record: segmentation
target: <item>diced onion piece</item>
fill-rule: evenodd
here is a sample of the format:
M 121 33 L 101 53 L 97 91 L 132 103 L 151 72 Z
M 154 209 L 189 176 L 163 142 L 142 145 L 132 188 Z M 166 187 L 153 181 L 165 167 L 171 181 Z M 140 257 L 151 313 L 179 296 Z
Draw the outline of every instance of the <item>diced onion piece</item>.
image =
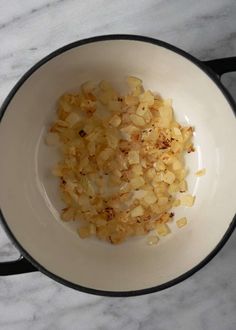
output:
M 144 177 L 139 176 L 139 177 L 132 178 L 130 181 L 131 186 L 133 189 L 137 189 L 141 187 L 145 184 L 145 182 L 143 178 Z
M 125 182 L 121 184 L 120 187 L 120 193 L 123 193 L 130 192 L 130 188 L 127 182 Z
M 197 176 L 202 176 L 206 174 L 206 169 L 205 168 L 200 170 L 199 170 L 194 174 Z
M 169 106 L 161 106 L 159 109 L 160 117 L 163 121 L 164 122 L 165 120 L 165 125 L 168 127 L 172 119 L 173 111 L 172 113 L 172 108 Z
M 102 80 L 99 84 L 100 89 L 104 91 L 108 91 L 112 89 L 113 89 L 111 84 L 107 81 L 106 80 Z
M 86 82 L 81 85 L 81 89 L 82 91 L 85 95 L 92 92 L 94 88 L 94 83 L 92 81 L 88 81 Z
M 175 154 L 181 151 L 183 148 L 181 143 L 177 141 L 173 141 L 171 145 L 171 149 Z
M 175 178 L 175 174 L 172 172 L 167 170 L 164 174 L 163 179 L 163 181 L 169 184 L 172 184 L 174 182 Z
M 149 168 L 146 173 L 147 178 L 152 179 L 155 177 L 156 173 L 155 169 L 153 168 Z
M 137 86 L 135 89 L 132 90 L 132 95 L 135 96 L 140 96 L 143 92 L 144 90 L 142 85 Z
M 187 190 L 187 184 L 186 180 L 182 180 L 179 184 L 179 188 L 180 192 L 186 192 Z
M 165 168 L 165 164 L 160 160 L 157 160 L 153 165 L 156 170 L 159 171 L 164 171 L 166 167 Z
M 134 164 L 131 169 L 131 170 L 135 176 L 139 176 L 143 174 L 143 170 L 141 165 L 139 164 Z
M 67 128 L 69 125 L 66 121 L 59 119 L 55 122 L 55 126 L 56 125 L 63 128 Z
M 130 212 L 132 213 L 130 213 L 132 218 L 139 217 L 137 216 L 142 216 L 144 214 L 144 210 L 142 206 L 140 205 L 136 207 Z
M 151 110 L 147 110 L 147 112 L 145 112 L 144 116 L 143 114 L 143 118 L 144 118 L 146 123 L 150 123 L 152 119 L 152 115 L 150 111 Z M 150 133 L 149 137 L 150 139 L 150 135 L 151 135 Z
M 167 223 L 169 220 L 171 218 L 169 213 L 164 213 L 160 218 L 158 221 L 160 221 L 160 223 Z
M 128 125 L 130 126 L 126 126 L 120 129 L 121 135 L 122 133 L 122 138 L 126 140 L 130 141 L 131 139 L 132 134 L 138 131 L 138 128 L 132 125 Z
M 152 213 L 156 214 L 160 214 L 161 212 L 160 208 L 158 204 L 154 204 L 150 205 L 150 206 Z
M 173 156 L 171 154 L 167 153 L 163 153 L 160 157 L 164 164 L 167 165 L 171 165 L 173 160 Z
M 115 169 L 113 173 L 113 175 L 119 178 L 122 176 L 121 171 L 117 169 Z
M 111 135 L 107 135 L 107 140 L 108 146 L 112 148 L 112 149 L 116 149 L 118 145 L 119 141 L 119 138 L 114 134 L 109 134 Z
M 139 152 L 135 150 L 131 150 L 130 152 L 129 150 L 128 157 L 128 161 L 130 165 L 137 164 L 139 164 L 140 159 L 139 156 Z
M 90 156 L 91 156 L 95 155 L 96 149 L 95 143 L 93 142 L 89 142 L 87 145 L 88 151 Z
M 175 160 L 174 161 L 172 165 L 173 170 L 176 171 L 174 170 L 179 170 L 183 167 L 182 166 L 181 162 L 177 159 Z
M 147 191 L 143 190 L 137 190 L 139 191 L 135 191 L 133 197 L 135 199 L 142 199 L 147 193 Z
M 189 194 L 185 194 L 187 195 L 180 196 L 180 202 L 182 206 L 185 206 L 189 207 L 193 206 L 195 199 L 195 197 Z
M 145 126 L 145 124 L 146 124 L 144 119 L 141 117 L 135 114 L 131 114 L 130 117 L 130 119 L 134 125 L 141 127 Z
M 111 126 L 112 125 L 113 127 L 117 127 L 121 124 L 121 120 L 120 116 L 116 115 L 114 115 L 109 122 Z
M 158 200 L 158 205 L 162 206 L 168 203 L 168 197 L 162 196 L 163 197 L 159 197 Z
M 164 105 L 167 106 L 173 107 L 172 106 L 172 102 L 173 104 L 172 99 L 164 99 L 163 102 Z
M 104 161 L 108 160 L 113 154 L 113 150 L 111 148 L 107 148 L 105 149 L 99 154 L 99 158 Z
M 176 221 L 176 223 L 178 227 L 179 228 L 180 228 L 186 225 L 187 223 L 187 218 L 185 217 L 183 217 L 179 219 Z
M 145 159 L 141 159 L 140 163 L 143 168 L 147 168 L 146 160 Z
M 173 207 L 177 207 L 181 204 L 179 199 L 178 199 L 174 200 L 174 201 L 172 205 Z
M 90 227 L 88 226 L 82 226 L 84 227 L 80 227 L 78 230 L 78 233 L 81 239 L 82 237 L 83 239 L 89 237 L 91 235 L 90 231 Z
M 140 103 L 138 107 L 137 106 L 136 114 L 139 116 L 143 117 L 148 110 L 148 105 L 143 103 Z
M 146 195 L 144 197 L 144 201 L 149 205 L 154 204 L 157 200 L 157 198 L 154 192 L 150 191 L 148 191 Z
M 137 105 L 139 102 L 139 101 L 138 97 L 131 95 L 127 95 L 125 98 L 125 103 L 129 106 Z
M 177 193 L 179 190 L 179 184 L 175 182 L 171 184 L 170 184 L 168 188 L 168 191 L 171 195 L 173 193 Z
M 177 136 L 181 136 L 181 132 L 179 128 L 175 127 L 174 126 L 173 131 L 174 136 L 179 137 Z
M 109 90 L 104 90 L 99 93 L 98 98 L 100 102 L 104 105 L 108 105 L 111 100 L 114 100 L 115 96 L 114 91 L 111 89 L 107 89 Z
M 74 214 L 75 213 L 73 208 L 66 208 L 62 210 L 61 219 L 64 221 L 68 221 L 73 220 Z
M 187 171 L 186 170 L 182 168 L 182 169 L 175 172 L 176 178 L 181 181 L 186 177 L 187 173 Z
M 107 223 L 108 222 L 104 219 L 100 217 L 95 217 L 95 222 L 96 226 L 100 227 L 101 226 L 105 226 Z
M 157 223 L 156 228 L 156 232 L 161 236 L 165 236 L 169 234 L 170 232 L 170 230 L 168 226 L 164 223 Z
M 121 107 L 120 102 L 114 100 L 110 100 L 109 102 L 108 100 L 108 109 L 112 112 L 119 112 L 121 111 Z
M 147 239 L 147 244 L 151 246 L 156 245 L 157 244 L 159 240 L 158 236 L 157 236 L 151 235 L 153 236 L 149 236 Z
M 95 235 L 96 233 L 96 228 L 95 224 L 90 223 L 89 226 L 89 231 L 90 235 Z
M 63 169 L 59 164 L 55 166 L 52 170 L 52 174 L 57 177 L 59 177 L 63 176 Z
M 142 80 L 138 78 L 133 76 L 129 76 L 127 79 L 127 84 L 128 82 L 129 87 L 133 89 L 141 85 L 142 85 Z
M 154 178 L 153 178 L 152 182 L 151 182 L 154 187 L 156 187 L 160 184 L 159 183 L 163 181 L 164 176 L 164 172 L 158 172 Z
M 150 92 L 152 91 L 147 90 L 149 91 L 145 91 L 143 94 L 142 93 L 139 97 L 140 102 L 145 103 L 150 106 L 152 106 L 154 103 L 154 95 Z
M 58 145 L 60 141 L 59 135 L 58 134 L 53 132 L 49 132 L 46 137 L 46 143 L 49 145 L 54 146 L 58 146 Z
M 66 121 L 69 125 L 71 127 L 78 123 L 80 121 L 80 117 L 77 113 L 73 112 L 72 112 L 66 117 Z

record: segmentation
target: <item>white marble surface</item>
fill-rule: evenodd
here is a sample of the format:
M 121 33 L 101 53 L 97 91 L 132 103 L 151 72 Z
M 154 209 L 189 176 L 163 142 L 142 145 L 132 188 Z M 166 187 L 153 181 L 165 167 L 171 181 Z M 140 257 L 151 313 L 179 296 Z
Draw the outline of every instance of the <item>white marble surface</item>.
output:
M 236 4 L 234 0 L 210 0 L 206 1 L 184 0 L 145 0 L 121 0 L 117 1 L 97 0 L 0 0 L 0 104 L 22 74 L 41 58 L 53 50 L 69 42 L 94 35 L 112 33 L 130 33 L 147 35 L 164 40 L 180 47 L 201 59 L 208 59 L 236 55 Z M 220 253 L 202 270 L 186 281 L 165 291 L 145 296 L 130 298 L 104 298 L 81 293 L 65 287 L 38 273 L 5 277 L 0 278 L 0 330 L 6 330 L 55 330 L 65 329 L 98 330 L 124 329 L 131 330 L 236 330 L 236 265 L 235 261 L 236 251 L 236 238 L 235 233 Z M 0 228 L 0 261 L 14 258 L 17 253 Z M 224 76 L 223 81 L 232 93 L 236 97 L 236 73 Z

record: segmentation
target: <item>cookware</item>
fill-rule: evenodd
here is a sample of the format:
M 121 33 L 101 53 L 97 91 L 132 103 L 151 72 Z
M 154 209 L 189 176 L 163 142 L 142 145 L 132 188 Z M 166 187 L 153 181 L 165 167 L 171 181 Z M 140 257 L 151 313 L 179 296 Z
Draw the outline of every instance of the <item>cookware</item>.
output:
M 236 57 L 227 58 L 202 62 L 185 52 L 165 42 L 147 37 L 131 35 L 106 35 L 75 42 L 59 49 L 49 55 L 36 64 L 23 76 L 12 90 L 2 105 L 0 135 L 0 170 L 1 182 L 0 193 L 2 225 L 22 256 L 19 260 L 0 263 L 0 275 L 16 274 L 38 270 L 57 281 L 75 289 L 95 294 L 111 296 L 127 296 L 144 294 L 164 289 L 178 283 L 187 278 L 204 266 L 218 253 L 235 229 L 236 173 L 236 147 L 235 102 L 219 80 L 223 73 L 236 70 Z M 171 234 L 161 240 L 157 246 L 151 247 L 146 244 L 146 238 L 132 239 L 121 245 L 113 246 L 95 239 L 82 240 L 71 228 L 60 220 L 58 213 L 62 205 L 57 193 L 57 181 L 50 175 L 50 169 L 55 162 L 55 153 L 44 144 L 45 134 L 55 114 L 55 103 L 59 96 L 66 91 L 77 89 L 83 81 L 105 79 L 118 84 L 129 74 L 142 78 L 145 87 L 159 92 L 165 98 L 172 98 L 174 110 L 180 123 L 193 125 L 196 131 L 194 138 L 196 152 L 185 158 L 190 172 L 188 179 L 190 193 L 196 195 L 196 202 L 193 208 L 183 208 L 176 211 L 178 216 L 186 216 L 189 220 L 189 225 L 179 231 L 173 223 Z M 206 175 L 198 179 L 193 173 L 200 168 L 206 168 Z

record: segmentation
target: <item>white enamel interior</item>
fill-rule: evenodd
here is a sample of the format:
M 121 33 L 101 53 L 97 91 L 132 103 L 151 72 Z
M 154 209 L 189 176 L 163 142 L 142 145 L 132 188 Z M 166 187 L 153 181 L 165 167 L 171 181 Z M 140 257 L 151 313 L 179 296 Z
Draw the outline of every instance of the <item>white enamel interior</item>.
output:
M 143 289 L 159 285 L 172 280 L 196 266 L 215 248 L 227 230 L 235 212 L 236 152 L 235 143 L 236 139 L 235 118 L 229 104 L 222 93 L 213 81 L 193 63 L 172 51 L 159 46 L 139 41 L 115 40 L 98 42 L 71 49 L 52 59 L 42 66 L 27 79 L 12 99 L 3 118 L 0 129 L 0 174 L 1 178 L 0 197 L 2 211 L 7 223 L 17 240 L 30 255 L 47 270 L 73 283 L 95 289 L 117 291 L 126 291 Z M 187 156 L 187 163 L 191 173 L 188 177 L 190 192 L 196 195 L 196 202 L 193 208 L 184 208 L 176 210 L 176 218 L 186 215 L 189 220 L 188 226 L 181 230 L 172 225 L 172 234 L 162 239 L 158 245 L 150 247 L 146 243 L 146 238 L 136 238 L 116 247 L 94 239 L 81 240 L 71 227 L 64 225 L 59 218 L 58 213 L 62 205 L 57 194 L 57 181 L 50 175 L 50 169 L 55 162 L 57 156 L 54 150 L 44 145 L 45 133 L 55 115 L 55 103 L 59 96 L 66 91 L 77 89 L 83 81 L 106 79 L 120 85 L 129 74 L 142 78 L 145 87 L 160 92 L 163 97 L 173 99 L 173 105 L 178 119 L 181 123 L 190 124 L 196 127 L 195 142 L 197 152 Z M 193 173 L 203 167 L 207 169 L 206 177 L 196 178 Z

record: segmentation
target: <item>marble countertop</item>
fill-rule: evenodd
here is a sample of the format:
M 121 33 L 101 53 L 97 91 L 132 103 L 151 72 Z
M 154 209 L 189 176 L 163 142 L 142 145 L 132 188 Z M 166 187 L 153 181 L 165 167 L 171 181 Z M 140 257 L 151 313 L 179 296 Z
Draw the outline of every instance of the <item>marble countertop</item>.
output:
M 122 0 L 117 1 L 99 0 L 10 0 L 0 0 L 0 103 L 23 73 L 37 61 L 53 50 L 63 45 L 79 39 L 100 34 L 119 33 L 142 34 L 160 39 L 176 45 L 202 60 L 236 55 L 236 5 L 234 0 L 210 0 L 206 1 L 184 0 L 148 0 L 144 1 Z M 165 291 L 144 296 L 129 298 L 108 298 L 94 296 L 72 290 L 57 283 L 40 273 L 0 277 L 0 330 L 58 330 L 62 329 L 99 330 L 125 329 L 130 330 L 232 330 L 236 329 L 236 265 L 235 261 L 236 237 L 235 232 L 223 249 L 204 269 L 180 284 Z M 18 254 L 0 227 L 0 261 L 14 259 Z M 222 80 L 235 98 L 236 95 L 236 74 L 227 74 Z

